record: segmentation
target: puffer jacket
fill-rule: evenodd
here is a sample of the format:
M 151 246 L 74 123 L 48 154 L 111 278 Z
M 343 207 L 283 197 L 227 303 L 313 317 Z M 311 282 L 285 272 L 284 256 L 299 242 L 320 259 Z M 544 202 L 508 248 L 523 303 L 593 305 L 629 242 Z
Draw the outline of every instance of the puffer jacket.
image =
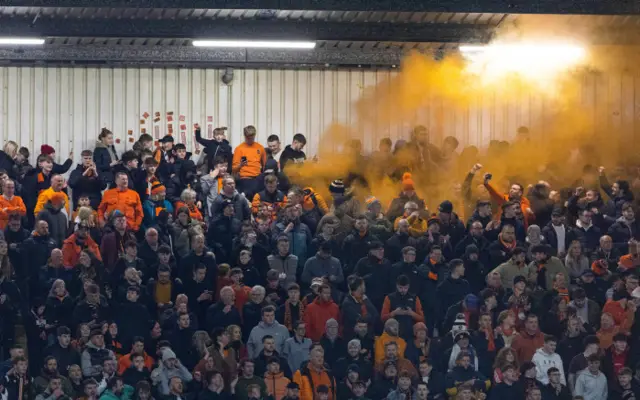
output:
M 291 381 L 285 377 L 283 372 L 279 372 L 278 374 L 274 374 L 267 372 L 264 377 L 264 381 L 266 385 L 268 394 L 273 397 L 274 400 L 281 400 L 285 395 L 287 391 L 287 386 Z
M 289 239 L 291 253 L 298 257 L 298 267 L 303 268 L 308 258 L 312 240 L 313 238 L 312 233 L 308 226 L 300 221 L 294 222 L 294 227 L 287 235 Z M 278 237 L 284 234 L 284 232 L 289 222 L 284 221 L 276 224 L 273 231 L 273 241 L 276 242 Z
M 287 254 L 284 258 L 278 254 L 272 254 L 267 257 L 269 268 L 277 271 L 281 273 L 287 274 L 285 280 L 281 282 L 281 286 L 288 288 L 290 284 L 295 283 L 297 274 L 298 266 L 298 256 L 291 254 Z
M 114 188 L 106 191 L 103 196 L 103 199 L 98 209 L 98 219 L 103 225 L 113 211 L 118 210 L 122 212 L 126 218 L 128 228 L 138 232 L 143 219 L 143 211 L 141 202 L 138 193 L 133 190 L 129 189 L 122 191 L 118 188 Z

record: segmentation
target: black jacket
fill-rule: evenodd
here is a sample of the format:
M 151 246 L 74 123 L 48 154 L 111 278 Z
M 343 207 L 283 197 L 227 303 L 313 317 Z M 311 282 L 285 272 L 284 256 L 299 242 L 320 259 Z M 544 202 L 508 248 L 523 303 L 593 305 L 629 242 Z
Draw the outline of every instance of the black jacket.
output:
M 57 247 L 55 240 L 48 235 L 46 236 L 33 236 L 33 235 L 23 243 L 21 250 L 22 259 L 24 267 L 28 268 L 28 276 L 37 276 L 41 266 L 46 265 L 47 261 L 51 255 L 51 251 Z
M 88 303 L 86 299 L 83 300 L 78 303 L 75 308 L 73 314 L 74 327 L 82 323 L 86 323 L 94 320 L 99 323 L 105 321 L 107 321 L 110 316 L 109 307 L 105 297 L 101 296 L 99 304 L 96 305 Z
M 63 376 L 68 376 L 68 367 L 75 364 L 80 366 L 81 360 L 80 353 L 69 345 L 67 348 L 62 348 L 57 342 L 52 345 L 46 348 L 44 354 L 46 356 L 52 356 L 56 358 L 58 365 L 58 372 L 59 370 Z
M 110 154 L 106 145 L 99 141 L 98 141 L 94 150 L 93 155 L 93 159 L 99 174 L 105 183 L 111 183 L 113 179 L 112 169 L 110 164 L 114 161 L 118 161 L 118 156 L 113 145 L 110 146 L 115 156 L 115 160 L 112 159 Z
M 241 221 L 233 217 L 227 217 L 219 213 L 213 220 L 210 225 L 207 235 L 207 243 L 209 247 L 213 249 L 216 255 L 216 259 L 221 263 L 228 263 L 232 264 L 237 260 L 232 260 L 233 239 L 240 231 Z
M 238 309 L 234 305 L 228 313 L 224 313 L 225 304 L 221 302 L 217 302 L 208 308 L 206 314 L 205 326 L 207 331 L 210 332 L 218 327 L 225 328 L 231 325 L 236 325 L 243 326 L 241 317 Z
M 418 239 L 412 237 L 407 233 L 398 233 L 396 232 L 386 241 L 385 246 L 385 257 L 389 259 L 393 263 L 401 262 L 403 260 L 402 253 L 402 248 L 409 246 L 413 247 L 418 251 L 419 242 Z
M 344 298 L 341 307 L 341 313 L 343 333 L 343 337 L 347 340 L 353 339 L 355 325 L 359 318 L 363 317 L 362 312 L 362 308 L 351 295 L 347 294 Z M 365 317 L 369 325 L 369 331 L 372 335 L 376 329 L 380 319 L 379 311 L 373 304 L 369 298 L 365 298 L 364 302 L 367 312 Z
M 272 356 L 265 356 L 263 349 L 254 360 L 255 362 L 255 375 L 259 376 L 263 376 L 267 371 L 267 364 L 269 358 L 274 357 L 278 359 L 280 366 L 280 370 L 286 378 L 292 379 L 292 372 L 290 368 L 287 360 L 279 355 L 275 350 Z
M 131 347 L 133 337 L 138 336 L 146 336 L 152 327 L 151 320 L 151 316 L 147 308 L 143 303 L 126 301 L 118 307 L 114 317 L 118 327 L 118 332 L 122 342 L 123 348 L 128 349 Z
M 387 259 L 378 260 L 376 257 L 369 256 L 360 259 L 356 265 L 355 273 L 359 276 L 363 277 L 365 281 L 367 290 L 367 294 L 370 298 L 372 303 L 377 309 L 381 309 L 385 296 L 390 293 L 395 289 L 395 282 L 391 282 L 391 265 Z
M 209 170 L 215 169 L 215 159 L 219 157 L 224 157 L 228 162 L 228 171 L 231 171 L 232 165 L 233 151 L 229 143 L 226 139 L 221 142 L 218 142 L 214 139 L 205 139 L 202 137 L 200 129 L 196 129 L 195 134 L 196 141 L 204 146 L 204 152 L 207 157 L 207 161 Z
M 68 184 L 72 189 L 72 196 L 73 204 L 77 207 L 78 202 L 80 195 L 88 195 L 91 203 L 91 207 L 95 210 L 97 210 L 102 198 L 102 191 L 106 188 L 106 184 L 102 177 L 93 175 L 89 176 L 83 176 L 86 169 L 79 163 L 76 168 L 71 172 Z
M 289 163 L 298 164 L 303 163 L 306 159 L 306 155 L 303 151 L 297 150 L 292 149 L 291 145 L 287 145 L 284 150 L 283 150 L 279 160 L 280 164 L 280 170 L 284 171 L 285 166 Z
M 559 391 L 554 388 L 551 384 L 547 384 L 541 389 L 542 395 L 542 400 L 571 400 L 572 396 L 570 391 L 566 385 L 562 385 Z M 608 398 L 611 400 L 611 397 Z
M 464 278 L 454 279 L 450 276 L 443 281 L 443 282 L 439 284 L 436 290 L 436 294 L 438 302 L 438 319 L 441 320 L 448 309 L 456 303 L 462 301 L 465 296 L 471 292 L 469 283 Z
M 378 238 L 374 235 L 367 231 L 365 235 L 361 236 L 359 232 L 355 230 L 344 239 L 342 251 L 344 258 L 342 261 L 344 274 L 347 276 L 353 273 L 357 262 L 364 257 L 366 257 L 369 251 L 369 244 L 374 241 L 378 241 Z
M 554 230 L 553 225 L 550 221 L 546 226 L 543 227 L 541 232 L 544 237 L 546 242 L 551 248 L 551 255 L 557 256 L 558 238 L 555 229 Z M 572 228 L 567 225 L 564 225 L 565 230 L 565 234 L 564 247 L 566 252 L 568 250 L 571 243 L 571 240 L 574 235 L 572 232 Z
M 335 365 L 336 361 L 346 353 L 347 344 L 341 337 L 337 337 L 332 343 L 324 334 L 319 342 L 324 350 L 324 357 L 325 363 L 332 366 Z

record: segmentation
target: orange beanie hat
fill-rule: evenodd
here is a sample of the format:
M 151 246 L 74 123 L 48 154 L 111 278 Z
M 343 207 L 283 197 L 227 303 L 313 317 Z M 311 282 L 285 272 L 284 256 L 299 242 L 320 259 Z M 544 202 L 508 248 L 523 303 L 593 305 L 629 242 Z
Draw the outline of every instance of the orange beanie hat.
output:
M 415 190 L 414 187 L 414 180 L 413 182 L 411 173 L 407 172 L 403 174 L 402 179 L 402 187 L 404 191 L 411 191 Z

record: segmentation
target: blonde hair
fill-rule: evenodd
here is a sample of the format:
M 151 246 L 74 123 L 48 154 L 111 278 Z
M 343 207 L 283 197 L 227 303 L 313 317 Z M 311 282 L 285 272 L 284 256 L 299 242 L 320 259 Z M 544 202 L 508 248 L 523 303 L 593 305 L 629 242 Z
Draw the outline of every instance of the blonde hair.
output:
M 194 190 L 190 189 L 185 189 L 181 194 L 181 200 L 186 203 L 187 198 L 191 198 L 195 199 L 197 194 L 196 193 Z
M 256 135 L 257 132 L 255 127 L 253 125 L 249 125 L 244 128 L 244 135 L 247 136 L 252 136 Z
M 15 141 L 7 141 L 3 148 L 3 151 L 8 155 L 13 158 L 16 154 L 17 153 L 18 145 Z

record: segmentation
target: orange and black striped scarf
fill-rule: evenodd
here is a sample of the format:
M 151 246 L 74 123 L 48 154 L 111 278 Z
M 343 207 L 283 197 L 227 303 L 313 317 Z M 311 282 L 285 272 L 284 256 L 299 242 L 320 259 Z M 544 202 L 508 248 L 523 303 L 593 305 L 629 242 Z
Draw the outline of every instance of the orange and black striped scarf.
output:
M 285 307 L 284 320 L 283 324 L 286 326 L 289 331 L 293 331 L 292 317 L 291 312 L 291 304 L 290 300 L 285 300 Z M 298 304 L 298 321 L 302 321 L 304 318 L 305 305 L 299 301 Z

